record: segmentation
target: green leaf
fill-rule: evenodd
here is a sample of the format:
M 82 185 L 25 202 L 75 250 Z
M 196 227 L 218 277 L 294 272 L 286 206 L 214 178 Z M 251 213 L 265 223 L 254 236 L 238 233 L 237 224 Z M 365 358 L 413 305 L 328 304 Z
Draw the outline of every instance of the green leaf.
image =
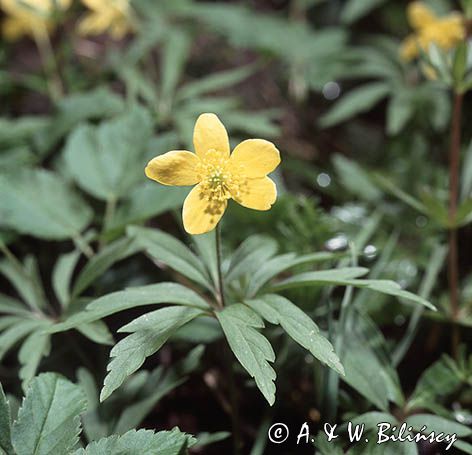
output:
M 383 194 L 371 181 L 369 175 L 362 167 L 353 160 L 351 160 L 339 154 L 336 154 L 333 159 L 333 164 L 340 179 L 340 183 L 351 193 L 361 198 L 361 199 L 373 202 L 379 200 Z
M 49 171 L 41 170 L 24 169 L 12 175 L 0 174 L 0 181 L 0 224 L 24 234 L 28 234 L 48 240 L 61 240 L 75 237 L 87 226 L 91 219 L 92 212 L 80 197 L 57 175 Z
M 472 196 L 472 140 L 468 146 L 464 154 L 464 161 L 462 167 L 462 173 L 460 181 L 461 181 L 461 200 L 464 201 Z
M 270 343 L 260 332 L 254 329 L 264 327 L 263 321 L 253 310 L 242 304 L 233 304 L 216 314 L 231 349 L 240 363 L 255 380 L 257 386 L 271 406 L 275 403 L 275 386 L 274 381 L 277 375 L 269 363 L 275 361 L 275 354 Z
M 297 256 L 293 253 L 288 253 L 284 255 L 280 255 L 269 259 L 260 266 L 255 272 L 250 274 L 246 292 L 248 297 L 252 297 L 271 279 L 280 273 L 294 267 L 305 264 L 309 264 L 333 259 L 337 256 L 333 253 L 327 252 L 318 252 L 320 253 L 315 253 Z
M 42 330 L 38 330 L 29 335 L 22 345 L 18 355 L 18 359 L 21 365 L 22 365 L 19 372 L 19 377 L 22 381 L 22 387 L 25 392 L 29 384 L 36 374 L 36 372 L 42 357 L 48 355 L 50 350 L 50 334 L 44 334 Z
M 167 34 L 163 49 L 163 53 L 161 69 L 161 86 L 160 95 L 168 104 L 171 101 L 184 67 L 185 62 L 188 56 L 191 42 L 188 35 L 182 31 L 182 28 L 176 28 Z M 170 108 L 170 103 L 168 107 Z
M 402 407 L 403 399 L 400 383 L 396 370 L 392 367 L 388 352 L 385 346 L 385 339 L 374 323 L 367 316 L 356 313 L 353 317 L 349 329 L 344 332 L 344 341 L 340 355 L 346 374 L 341 379 L 347 383 L 378 408 L 385 411 L 389 410 L 389 401 Z
M 113 93 L 102 86 L 91 91 L 76 93 L 63 98 L 58 101 L 58 111 L 48 128 L 41 132 L 38 139 L 40 150 L 45 153 L 49 152 L 60 139 L 80 122 L 112 116 L 118 114 L 124 110 L 125 105 L 121 96 Z
M 37 329 L 42 328 L 42 329 L 46 328 L 49 324 L 46 320 L 32 319 L 24 319 L 0 334 L 0 361 L 5 354 L 21 340 Z
M 72 296 L 75 297 L 81 294 L 82 292 L 115 263 L 124 259 L 137 252 L 139 248 L 131 239 L 123 238 L 108 245 L 101 251 L 90 259 L 78 275 L 73 287 Z
M 123 199 L 117 209 L 107 230 L 124 229 L 127 225 L 147 220 L 152 217 L 157 216 L 170 210 L 181 207 L 185 198 L 188 193 L 188 188 L 175 187 L 171 190 L 167 187 L 150 181 L 146 181 L 137 186 L 127 195 Z
M 156 260 L 165 263 L 174 270 L 208 289 L 212 289 L 212 285 L 204 265 L 194 253 L 181 242 L 171 235 L 157 229 L 143 228 L 132 226 L 127 231 L 128 235 L 135 240 L 136 244 L 143 249 Z
M 12 439 L 13 445 L 18 455 L 55 455 L 68 453 L 75 446 L 79 439 L 80 425 L 79 415 L 86 409 L 86 400 L 81 388 L 56 374 L 46 373 L 38 376 L 32 381 L 12 429 Z
M 325 114 L 320 118 L 320 125 L 324 128 L 331 127 L 349 119 L 358 114 L 368 111 L 381 100 L 389 94 L 391 90 L 390 85 L 383 82 L 376 82 L 367 84 L 353 90 L 344 96 Z
M 79 325 L 76 328 L 80 333 L 92 341 L 99 344 L 108 345 L 113 345 L 114 341 L 113 336 L 104 322 L 99 320 Z
M 18 263 L 14 264 L 7 260 L 0 261 L 0 273 L 4 275 L 9 281 L 23 300 L 27 304 L 32 308 L 37 309 L 44 308 L 46 304 L 42 283 L 38 268 L 37 259 L 33 256 L 27 256 L 25 259 L 23 264 Z
M 69 253 L 61 255 L 55 264 L 52 275 L 52 285 L 56 296 L 63 308 L 67 308 L 70 302 L 70 286 L 74 270 L 82 252 L 75 250 Z
M 386 0 L 347 0 L 345 3 L 341 13 L 341 20 L 343 23 L 350 24 L 356 21 L 369 13 L 374 9 L 385 3 Z
M 66 320 L 51 327 L 48 333 L 56 333 L 75 328 L 83 324 L 95 321 L 124 310 L 152 304 L 167 303 L 178 304 L 209 311 L 210 307 L 208 303 L 194 291 L 182 285 L 175 283 L 162 282 L 157 284 L 130 288 L 103 296 L 93 301 L 88 305 L 86 310 L 73 315 Z
M 78 184 L 82 189 L 98 199 L 106 200 L 117 199 L 126 195 L 139 182 L 143 180 L 143 172 L 146 162 L 146 147 L 151 136 L 152 130 L 151 118 L 146 110 L 136 107 L 119 117 L 107 122 L 103 122 L 100 126 L 96 128 L 89 125 L 81 125 L 69 136 L 64 152 L 65 162 L 68 170 Z
M 200 365 L 201 357 L 204 351 L 204 346 L 197 346 L 181 361 L 166 369 L 164 374 L 161 366 L 149 375 L 147 381 L 132 401 L 121 414 L 114 428 L 115 433 L 122 434 L 131 429 L 138 427 L 148 414 L 154 409 L 157 402 L 171 391 L 186 381 L 188 374 Z
M 122 436 L 114 435 L 89 444 L 85 449 L 78 449 L 73 455 L 173 455 L 182 455 L 187 446 L 193 442 L 193 438 L 181 432 L 176 428 L 170 431 L 163 431 L 156 433 L 150 430 L 131 430 Z
M 50 121 L 50 119 L 46 117 L 30 116 L 21 116 L 23 117 L 11 119 L 5 118 L 0 118 L 0 146 L 23 144 L 31 139 L 36 134 L 47 127 Z
M 425 299 L 408 291 L 402 289 L 400 285 L 392 280 L 386 280 L 352 279 L 366 273 L 367 269 L 356 268 L 342 268 L 330 270 L 303 273 L 292 277 L 271 286 L 271 290 L 279 290 L 302 286 L 316 286 L 329 284 L 334 285 L 339 285 L 352 286 L 360 288 L 365 288 L 370 290 L 379 292 L 417 303 L 430 309 L 436 311 L 435 306 Z
M 265 319 L 271 323 L 281 325 L 287 334 L 319 360 L 335 370 L 335 371 L 344 376 L 344 369 L 332 345 L 320 332 L 318 327 L 311 318 L 289 300 L 281 296 L 274 294 L 262 296 L 258 299 L 243 302 L 248 305 Z
M 399 93 L 395 93 L 390 99 L 387 106 L 387 133 L 390 135 L 395 135 L 401 132 L 408 122 L 412 117 L 414 113 L 414 105 L 413 105 L 411 93 L 407 91 L 400 91 Z
M 230 264 L 225 279 L 229 283 L 247 273 L 251 274 L 252 272 L 257 270 L 271 257 L 277 252 L 277 245 L 276 241 L 269 237 L 260 235 L 254 235 L 247 238 L 238 248 L 233 254 L 230 259 Z
M 428 432 L 433 431 L 436 433 L 455 434 L 459 437 L 467 437 L 472 435 L 472 429 L 469 427 L 459 423 L 436 415 L 428 414 L 416 414 L 406 419 L 407 424 L 417 430 L 421 430 L 424 424 L 427 428 Z
M 341 285 L 350 284 L 353 280 L 353 279 L 368 273 L 368 269 L 361 267 L 347 267 L 345 268 L 341 268 L 326 270 L 301 273 L 277 283 L 270 287 L 273 290 L 277 290 L 306 285 L 317 285 L 321 286 L 326 285 Z
M 217 72 L 209 75 L 205 77 L 199 78 L 195 81 L 186 84 L 180 88 L 177 95 L 177 99 L 182 100 L 188 98 L 193 98 L 209 92 L 213 92 L 233 86 L 241 82 L 254 72 L 254 65 L 248 65 L 234 69 Z
M 11 441 L 11 424 L 10 407 L 3 390 L 2 384 L 0 382 L 0 455 L 15 455 Z
M 194 308 L 171 306 L 148 313 L 136 319 L 123 327 L 118 332 L 132 333 L 115 345 L 110 354 L 111 360 L 107 367 L 108 373 L 104 381 L 104 385 L 100 397 L 100 401 L 104 401 L 115 390 L 119 387 L 128 376 L 140 368 L 147 357 L 157 352 L 176 330 L 193 319 L 204 314 L 202 310 Z
M 408 405 L 408 410 L 420 409 L 429 401 L 436 401 L 453 393 L 461 386 L 462 382 L 461 372 L 455 367 L 451 359 L 444 354 L 443 357 L 434 363 L 422 373 L 409 400 Z

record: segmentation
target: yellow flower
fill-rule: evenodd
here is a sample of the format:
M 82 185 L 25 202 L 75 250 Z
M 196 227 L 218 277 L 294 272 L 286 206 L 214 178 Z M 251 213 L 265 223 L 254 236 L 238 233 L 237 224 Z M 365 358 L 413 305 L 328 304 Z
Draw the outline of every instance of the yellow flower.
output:
M 78 30 L 81 35 L 98 35 L 109 31 L 111 35 L 115 39 L 122 39 L 132 29 L 131 22 L 131 12 L 129 0 L 81 0 L 91 11 L 86 14 L 79 24 Z
M 426 51 L 432 43 L 445 50 L 453 48 L 460 42 L 465 39 L 466 33 L 463 17 L 458 13 L 452 13 L 444 17 L 437 17 L 433 11 L 420 1 L 416 1 L 409 4 L 407 12 L 408 20 L 414 32 L 404 40 L 400 52 L 402 58 L 407 61 L 414 59 L 419 55 L 420 48 Z
M 5 38 L 9 40 L 16 40 L 24 35 L 28 35 L 34 37 L 45 33 L 51 30 L 54 24 L 54 15 L 59 12 L 66 10 L 71 4 L 71 0 L 0 0 L 0 6 L 8 16 L 2 23 L 2 33 Z
M 156 157 L 149 162 L 145 170 L 146 176 L 165 185 L 196 185 L 190 192 L 183 205 L 183 221 L 185 230 L 191 234 L 202 234 L 213 230 L 223 215 L 230 198 L 245 207 L 257 210 L 269 210 L 276 200 L 277 194 L 276 185 L 267 175 L 275 169 L 280 162 L 280 153 L 271 142 L 260 139 L 245 140 L 235 147 L 231 155 L 228 135 L 224 126 L 215 114 L 206 113 L 199 116 L 195 125 L 193 139 L 195 153 L 184 150 L 171 151 Z

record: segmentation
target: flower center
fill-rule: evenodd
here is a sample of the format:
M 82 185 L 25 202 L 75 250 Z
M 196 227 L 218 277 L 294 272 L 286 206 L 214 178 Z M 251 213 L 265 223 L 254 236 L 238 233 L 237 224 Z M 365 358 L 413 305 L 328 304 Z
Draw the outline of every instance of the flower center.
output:
M 205 157 L 201 161 L 197 169 L 203 194 L 208 201 L 215 203 L 222 203 L 231 197 L 236 198 L 239 196 L 241 188 L 244 184 L 245 180 L 242 175 L 239 169 L 232 164 L 228 158 L 222 157 L 218 151 L 211 149 L 206 153 Z

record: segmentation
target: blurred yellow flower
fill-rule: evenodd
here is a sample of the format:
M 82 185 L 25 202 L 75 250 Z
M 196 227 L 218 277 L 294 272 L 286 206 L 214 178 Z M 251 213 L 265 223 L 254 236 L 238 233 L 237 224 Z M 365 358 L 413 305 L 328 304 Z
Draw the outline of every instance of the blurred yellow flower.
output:
M 16 40 L 24 35 L 28 35 L 34 37 L 46 33 L 52 29 L 54 22 L 54 15 L 67 9 L 71 5 L 71 0 L 0 0 L 0 7 L 6 13 L 7 17 L 2 24 L 2 35 L 9 40 Z
M 415 1 L 409 4 L 407 11 L 408 21 L 415 32 L 404 40 L 400 52 L 402 58 L 407 61 L 414 59 L 419 55 L 420 48 L 427 51 L 429 46 L 433 43 L 444 50 L 448 50 L 454 47 L 465 38 L 466 34 L 464 22 L 462 15 L 455 12 L 443 17 L 437 17 L 436 14 L 423 3 L 419 1 Z
M 111 35 L 114 39 L 122 39 L 132 29 L 131 22 L 131 9 L 129 4 L 129 0 L 81 0 L 90 10 L 79 24 L 78 30 L 81 35 L 98 35 L 109 31 Z
M 195 153 L 184 150 L 171 151 L 156 157 L 149 162 L 145 170 L 146 176 L 165 185 L 177 185 L 181 186 L 196 185 L 190 192 L 183 205 L 183 221 L 185 230 L 191 234 L 201 234 L 213 230 L 223 215 L 230 198 L 245 207 L 257 210 L 269 210 L 276 200 L 277 194 L 276 185 L 267 175 L 280 164 L 280 153 L 271 142 L 260 139 L 245 140 L 235 147 L 231 155 L 228 135 L 224 126 L 215 114 L 206 113 L 199 116 L 194 128 L 193 140 Z

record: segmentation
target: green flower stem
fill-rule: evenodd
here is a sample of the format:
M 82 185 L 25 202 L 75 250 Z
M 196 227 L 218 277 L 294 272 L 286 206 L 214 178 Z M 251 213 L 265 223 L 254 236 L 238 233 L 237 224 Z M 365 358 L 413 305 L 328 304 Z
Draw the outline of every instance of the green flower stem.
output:
M 107 199 L 104 216 L 102 225 L 101 238 L 99 244 L 99 249 L 102 249 L 106 243 L 105 239 L 105 235 L 107 231 L 110 227 L 112 222 L 115 215 L 117 199 L 113 196 L 112 196 Z
M 453 324 L 452 335 L 452 354 L 457 357 L 460 340 L 460 335 L 459 326 L 455 323 L 459 315 L 459 273 L 458 258 L 457 229 L 455 222 L 457 212 L 459 181 L 460 150 L 461 144 L 461 132 L 462 110 L 463 95 L 455 92 L 454 97 L 451 127 L 451 137 L 449 155 L 449 219 L 451 223 L 451 227 L 449 231 L 448 281 L 449 280 L 450 307 Z
M 56 103 L 64 94 L 63 86 L 53 48 L 45 25 L 37 30 L 33 30 L 35 42 L 39 52 L 43 68 L 46 75 L 48 88 L 51 99 Z
M 218 276 L 218 304 L 221 310 L 225 305 L 225 301 L 224 284 L 222 272 L 222 265 L 221 242 L 221 234 L 220 225 L 218 224 L 216 228 L 216 233 L 215 237 L 216 241 L 217 268 Z
M 235 375 L 233 361 L 233 356 L 232 352 L 226 344 L 223 350 L 224 362 L 226 369 L 226 376 L 228 380 L 231 405 L 232 434 L 233 436 L 233 451 L 234 455 L 240 455 L 241 442 L 240 431 L 237 390 L 235 380 Z M 225 300 L 224 283 L 222 270 L 221 231 L 219 223 L 216 228 L 215 243 L 216 241 L 216 251 L 218 282 L 218 296 L 217 301 L 218 307 L 221 311 L 225 306 Z

